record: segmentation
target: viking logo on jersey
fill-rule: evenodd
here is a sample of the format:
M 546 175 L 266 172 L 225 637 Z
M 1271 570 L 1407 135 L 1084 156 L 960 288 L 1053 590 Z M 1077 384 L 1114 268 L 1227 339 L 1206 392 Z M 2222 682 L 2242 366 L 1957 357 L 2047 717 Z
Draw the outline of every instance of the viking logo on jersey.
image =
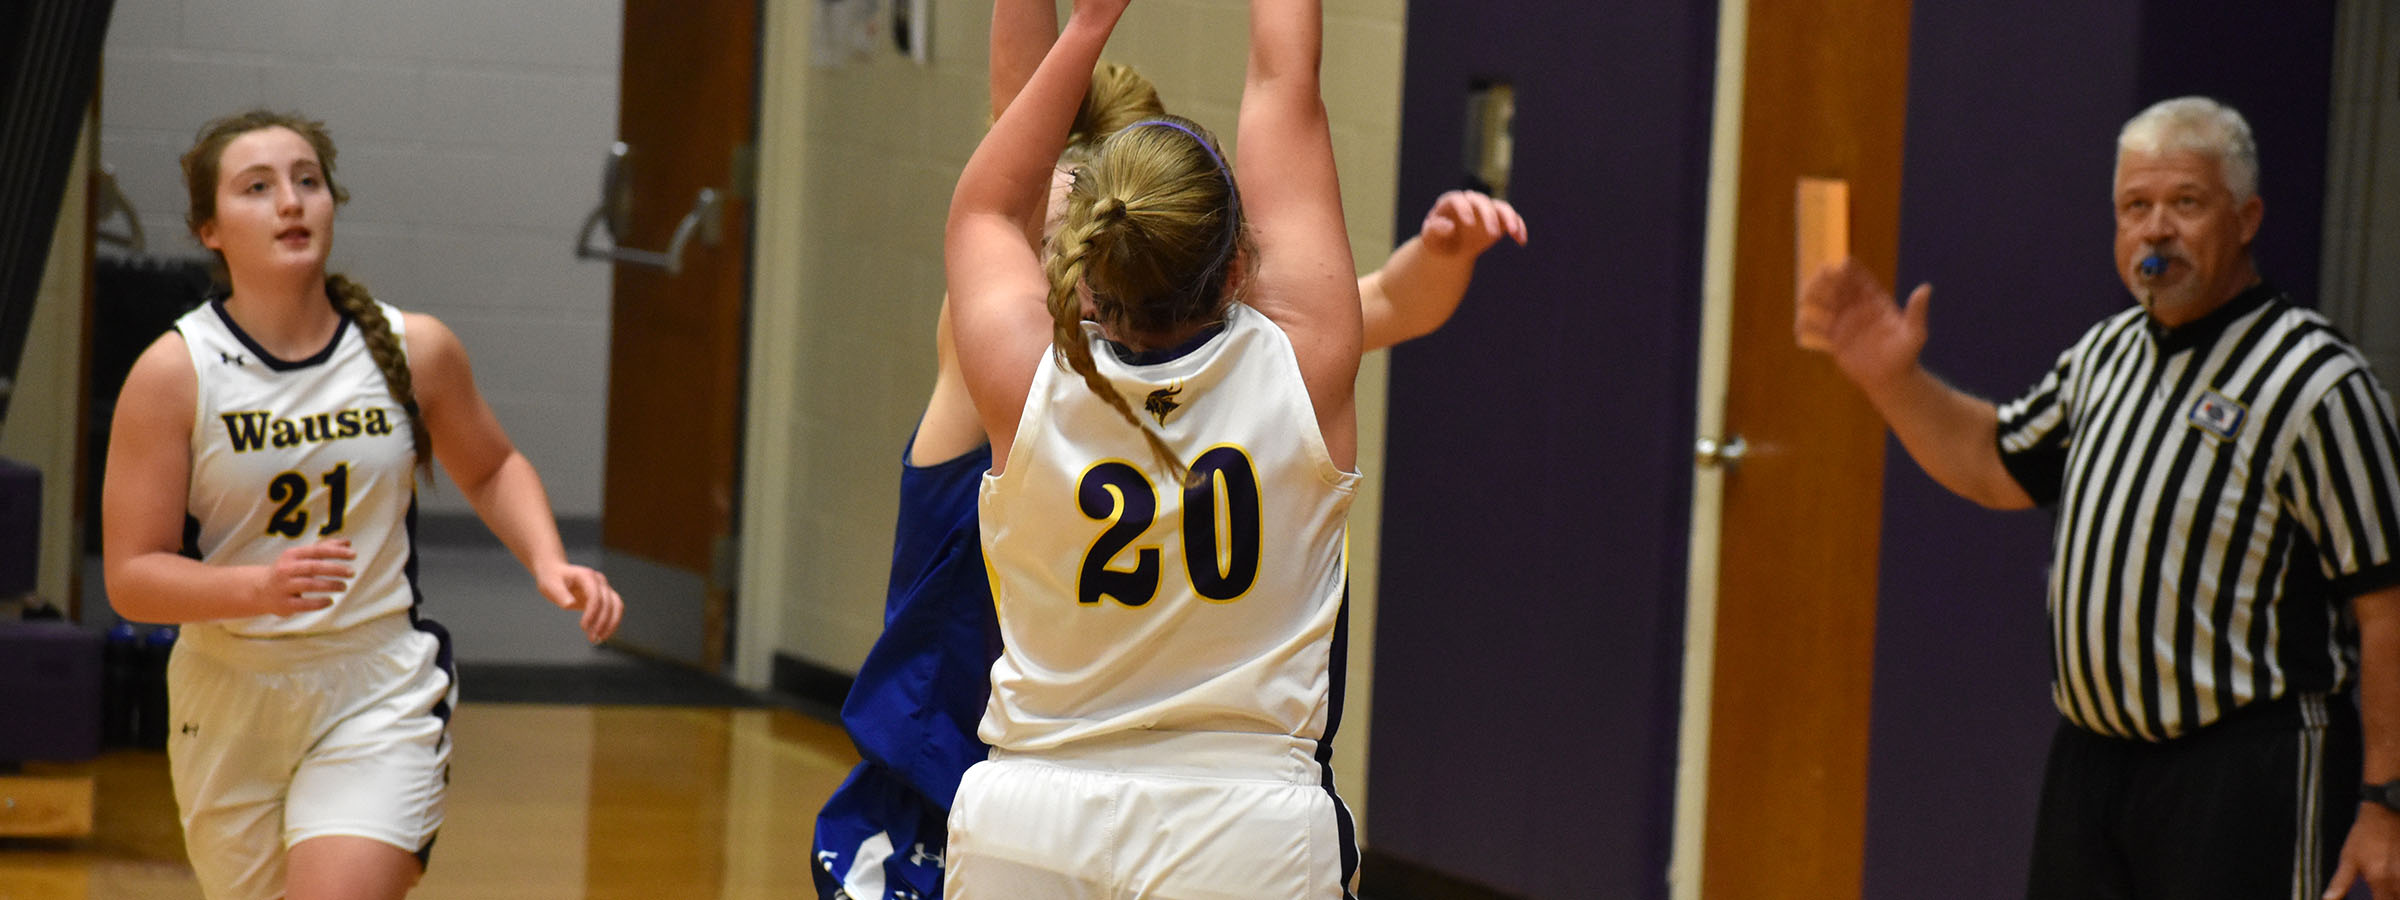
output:
M 1157 390 L 1150 393 L 1144 403 L 1144 409 L 1151 414 L 1162 427 L 1164 420 L 1182 406 L 1174 398 L 1183 391 L 1179 381 L 1171 387 Z
M 385 408 L 367 408 L 306 415 L 296 419 L 279 419 L 264 411 L 250 411 L 220 414 L 235 452 L 246 452 L 270 446 L 278 448 L 357 437 L 390 435 L 395 429 Z
M 2233 440 L 2238 433 L 2246 417 L 2246 410 L 2239 404 L 2212 390 L 2203 392 L 2190 411 L 2188 418 L 2192 424 L 2223 440 Z

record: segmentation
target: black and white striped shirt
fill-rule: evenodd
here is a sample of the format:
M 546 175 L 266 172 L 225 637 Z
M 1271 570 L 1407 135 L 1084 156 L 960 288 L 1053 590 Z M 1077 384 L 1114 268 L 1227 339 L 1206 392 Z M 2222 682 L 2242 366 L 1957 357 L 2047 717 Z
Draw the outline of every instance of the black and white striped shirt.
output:
M 2318 313 L 2297 307 L 2262 282 L 2200 320 L 2166 331 L 2137 306 L 2092 327 L 2029 392 L 1999 408 L 1999 448 L 2005 466 L 2034 500 L 2056 512 L 2049 594 L 2057 707 L 2069 721 L 2098 734 L 2154 741 L 2177 737 L 2248 704 L 2294 693 L 2340 691 L 2353 682 L 2359 650 L 2348 599 L 2399 582 L 2400 444 L 2391 403 L 2359 354 Z

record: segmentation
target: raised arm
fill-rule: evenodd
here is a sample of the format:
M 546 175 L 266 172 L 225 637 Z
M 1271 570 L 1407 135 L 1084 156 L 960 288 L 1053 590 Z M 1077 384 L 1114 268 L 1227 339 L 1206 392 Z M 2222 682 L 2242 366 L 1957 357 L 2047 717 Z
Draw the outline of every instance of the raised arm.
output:
M 1348 467 L 1355 449 L 1353 386 L 1361 343 L 1359 302 L 1325 108 L 1320 95 L 1322 19 L 1320 0 L 1252 0 L 1247 76 L 1240 110 L 1237 175 L 1245 213 L 1258 249 L 1254 281 L 1243 298 L 1277 323 L 1290 336 L 1328 444 L 1337 464 Z
M 996 119 L 1028 82 L 1057 37 L 1058 29 L 1055 6 L 1052 0 L 996 0 L 993 10 L 989 52 L 989 86 L 991 116 Z
M 1438 198 L 1423 222 L 1420 232 L 1395 250 L 1383 267 L 1358 279 L 1364 350 L 1379 350 L 1432 332 L 1446 322 L 1456 310 L 1472 279 L 1474 266 L 1481 253 L 1505 236 L 1525 245 L 1529 235 L 1524 221 L 1509 203 L 1474 191 L 1450 191 Z
M 1846 260 L 1813 274 L 1804 287 L 1795 318 L 1795 337 L 1800 347 L 1830 354 L 1840 370 L 1862 390 L 1918 464 L 1942 486 L 1969 500 L 1993 509 L 2024 509 L 2034 502 L 2002 463 L 1997 445 L 1998 415 L 1995 405 L 1944 383 L 1921 365 L 1919 357 L 1926 340 L 1930 285 L 1918 286 L 1903 309 L 1856 260 Z
M 1037 361 L 1049 345 L 1051 322 L 1044 299 L 1049 289 L 1036 252 L 1056 161 L 1097 59 L 1124 8 L 1126 0 L 1078 0 L 1068 23 L 1025 87 L 1005 109 L 968 161 L 954 192 L 945 231 L 945 277 L 960 366 L 997 457 L 1004 461 Z M 1044 0 L 1002 0 L 1016 4 Z
M 130 621 L 176 623 L 296 613 L 325 608 L 354 573 L 348 561 L 354 556 L 346 540 L 329 540 L 296 547 L 282 554 L 273 565 L 212 566 L 180 555 L 191 468 L 190 444 L 198 384 L 181 335 L 170 331 L 151 345 L 131 368 L 113 419 L 103 493 L 104 571 L 110 602 L 117 613 Z
M 579 613 L 579 627 L 594 644 L 611 636 L 622 616 L 622 600 L 598 571 L 568 563 L 545 490 L 532 463 L 517 450 L 476 387 L 466 352 L 454 333 L 430 315 L 406 314 L 406 348 L 417 396 L 438 460 L 478 515 L 534 578 L 539 593 L 554 604 Z

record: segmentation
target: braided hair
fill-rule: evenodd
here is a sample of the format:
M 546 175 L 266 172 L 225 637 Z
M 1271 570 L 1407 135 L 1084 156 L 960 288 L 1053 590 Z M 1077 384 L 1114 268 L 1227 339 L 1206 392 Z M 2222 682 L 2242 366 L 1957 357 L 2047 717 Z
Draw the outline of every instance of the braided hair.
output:
M 1079 284 L 1090 287 L 1094 316 L 1115 334 L 1164 334 L 1220 319 L 1231 298 L 1225 290 L 1233 264 L 1249 257 L 1234 181 L 1204 128 L 1178 117 L 1162 116 L 1130 124 L 1104 139 L 1089 162 L 1077 170 L 1068 194 L 1064 222 L 1050 246 L 1044 269 L 1051 285 L 1046 304 L 1053 320 L 1053 347 L 1059 361 L 1143 433 L 1158 462 L 1179 479 L 1189 478 L 1189 469 L 1097 369 L 1083 331 Z

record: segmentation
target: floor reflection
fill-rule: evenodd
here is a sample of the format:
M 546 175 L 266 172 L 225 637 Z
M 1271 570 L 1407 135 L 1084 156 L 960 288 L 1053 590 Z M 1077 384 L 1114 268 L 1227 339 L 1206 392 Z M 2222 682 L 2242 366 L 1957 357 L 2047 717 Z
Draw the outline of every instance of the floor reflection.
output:
M 787 710 L 496 704 L 469 704 L 457 712 L 449 813 L 426 879 L 412 897 L 416 900 L 597 900 L 667 898 L 734 900 L 807 896 L 809 836 L 815 812 L 857 758 L 840 728 Z M 0 900 L 201 900 L 183 855 L 163 753 L 117 752 L 87 764 L 46 769 L 94 774 L 98 793 L 94 836 L 76 841 L 0 840 Z

